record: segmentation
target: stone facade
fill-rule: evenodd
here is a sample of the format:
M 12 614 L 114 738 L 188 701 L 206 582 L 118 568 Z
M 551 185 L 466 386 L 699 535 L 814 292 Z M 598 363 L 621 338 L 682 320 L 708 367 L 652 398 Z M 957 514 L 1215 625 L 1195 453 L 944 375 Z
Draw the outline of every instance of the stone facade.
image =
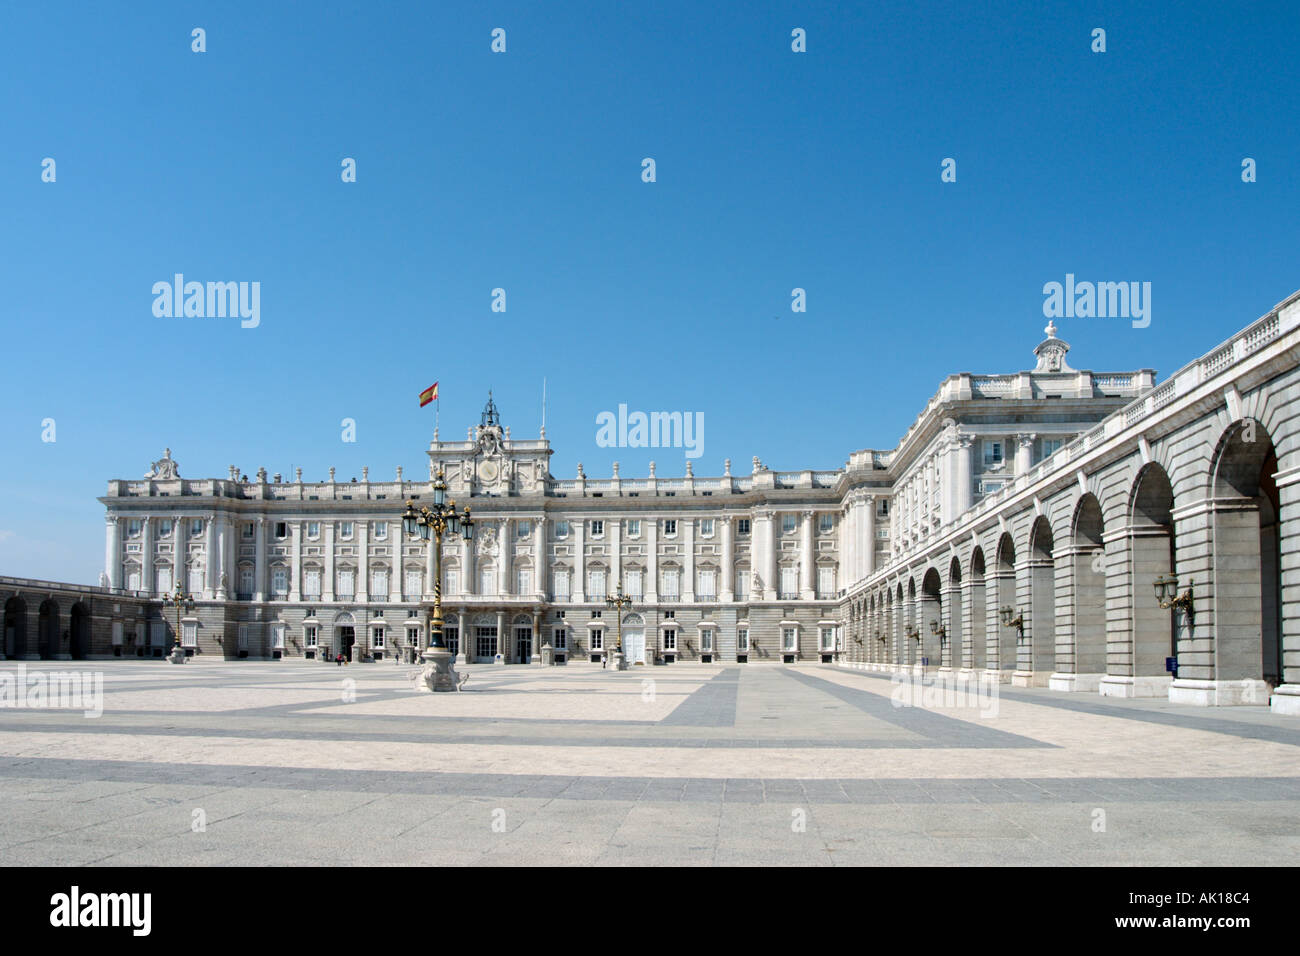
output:
M 1294 704 L 1300 656 L 1295 593 L 1300 572 L 1295 409 L 1300 388 L 1300 309 L 1294 297 L 1156 387 L 1152 369 L 1102 374 L 1072 369 L 1053 325 L 1034 351 L 1035 367 L 1006 375 L 957 374 L 945 380 L 895 449 L 857 451 L 836 471 L 776 472 L 754 459 L 748 474 L 696 475 L 624 478 L 552 477 L 544 428 L 538 439 L 514 439 L 491 401 L 464 441 L 429 443 L 427 479 L 374 481 L 363 467 L 359 480 L 308 483 L 258 470 L 253 480 L 232 467 L 224 479 L 183 480 L 169 450 L 142 479 L 109 482 L 104 593 L 156 607 L 179 573 L 198 605 L 182 635 L 195 652 L 229 657 L 332 656 L 353 651 L 370 660 L 407 654 L 425 640 L 434 577 L 431 544 L 401 538 L 404 502 L 429 503 L 434 474 L 444 474 L 449 497 L 473 508 L 475 540 L 447 539 L 442 550 L 442 594 L 448 632 L 462 659 L 537 663 L 544 642 L 565 662 L 597 660 L 613 646 L 620 620 L 604 600 L 620 583 L 635 603 L 622 617 L 624 647 L 634 660 L 831 661 L 870 669 L 920 668 L 1067 690 L 1213 704 L 1272 701 L 1282 711 Z M 1153 582 L 1177 575 L 1165 597 L 1191 592 L 1191 607 L 1161 608 Z

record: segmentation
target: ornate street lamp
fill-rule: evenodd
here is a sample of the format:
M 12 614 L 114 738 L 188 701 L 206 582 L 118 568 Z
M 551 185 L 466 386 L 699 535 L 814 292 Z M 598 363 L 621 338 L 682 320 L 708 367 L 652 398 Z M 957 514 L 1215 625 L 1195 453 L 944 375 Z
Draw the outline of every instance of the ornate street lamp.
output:
M 192 612 L 196 606 L 193 596 L 185 591 L 178 577 L 174 592 L 170 594 L 164 594 L 162 601 L 164 607 L 174 607 L 176 614 L 176 625 L 174 633 L 175 642 L 171 656 L 172 662 L 179 662 L 184 660 L 181 633 L 181 618 L 183 612 Z
M 1019 639 L 1023 639 L 1024 635 L 1023 622 L 1023 615 L 1010 606 L 1003 606 L 999 611 L 1000 622 L 1007 627 L 1015 627 L 1018 631 Z
M 1183 609 L 1187 617 L 1189 627 L 1194 627 L 1194 605 L 1193 590 L 1194 582 L 1190 580 L 1186 590 L 1181 594 L 1177 594 L 1178 584 L 1178 577 L 1172 574 L 1166 576 L 1162 575 L 1153 582 L 1159 606 L 1163 609 Z
M 624 670 L 627 666 L 622 647 L 621 636 L 621 623 L 625 610 L 630 609 L 632 605 L 632 598 L 623 594 L 621 580 L 617 587 L 616 596 L 606 596 L 605 601 L 608 607 L 616 609 L 617 622 L 616 627 L 617 640 L 616 649 L 612 657 L 616 670 Z
M 411 499 L 406 502 L 406 508 L 401 517 L 403 531 L 406 536 L 433 542 L 434 580 L 434 602 L 429 622 L 430 638 L 429 643 L 420 656 L 425 665 L 422 678 L 431 691 L 457 690 L 467 677 L 457 675 L 452 665 L 453 657 L 443 642 L 443 623 L 441 600 L 441 547 L 444 534 L 461 535 L 466 542 L 473 539 L 473 523 L 468 506 L 457 514 L 455 501 L 446 499 L 447 488 L 443 472 L 439 471 L 433 485 L 433 508 L 423 507 L 417 512 Z

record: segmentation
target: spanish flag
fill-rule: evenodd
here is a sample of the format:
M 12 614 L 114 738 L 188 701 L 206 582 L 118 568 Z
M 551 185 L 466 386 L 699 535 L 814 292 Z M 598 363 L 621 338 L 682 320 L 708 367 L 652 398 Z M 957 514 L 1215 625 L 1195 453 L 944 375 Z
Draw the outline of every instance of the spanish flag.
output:
M 423 407 L 437 399 L 438 395 L 438 384 L 436 381 L 432 386 L 420 393 L 420 407 Z

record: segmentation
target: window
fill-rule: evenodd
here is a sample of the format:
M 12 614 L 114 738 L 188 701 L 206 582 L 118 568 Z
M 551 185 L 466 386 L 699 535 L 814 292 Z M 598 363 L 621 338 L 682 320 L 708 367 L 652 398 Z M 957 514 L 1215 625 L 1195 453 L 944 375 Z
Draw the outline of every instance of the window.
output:
M 443 592 L 447 594 L 455 594 L 460 592 L 459 572 L 458 568 L 450 567 L 444 570 Z M 418 580 L 415 589 L 410 592 L 414 595 L 420 593 L 420 586 Z
M 376 627 L 372 629 L 373 631 L 373 636 L 372 647 L 382 649 L 385 645 L 385 627 Z
M 699 573 L 699 592 L 696 597 L 701 600 L 710 601 L 716 600 L 716 571 L 709 569 L 702 569 Z
M 782 650 L 786 652 L 793 652 L 797 650 L 797 629 L 792 627 L 786 627 L 782 629 Z
M 665 537 L 671 537 L 676 535 L 677 527 L 677 521 L 674 519 L 665 519 L 663 523 L 663 529 Z
M 340 537 L 344 539 L 350 539 L 353 537 L 354 523 L 350 521 L 340 522 Z
M 985 468 L 995 468 L 1000 466 L 1003 462 L 1003 444 L 1001 441 L 983 440 L 984 462 Z
M 497 591 L 497 581 L 495 568 L 490 566 L 480 568 L 480 588 L 479 593 L 483 595 L 494 595 Z
M 674 629 L 668 629 L 663 632 L 663 647 L 665 651 L 675 651 L 677 648 L 676 641 L 678 632 Z
M 249 643 L 249 625 L 245 624 L 238 625 L 237 639 L 238 645 L 237 649 L 240 651 L 247 651 Z
M 750 573 L 748 569 L 738 569 L 736 572 L 734 592 L 736 600 L 741 601 L 747 600 L 749 595 Z
M 552 589 L 555 600 L 560 601 L 568 601 L 569 597 L 569 572 L 565 569 L 554 571 L 552 577 Z
M 321 593 L 321 571 L 318 569 L 307 569 L 304 575 L 304 596 L 310 598 L 319 598 Z
M 254 588 L 254 568 L 245 566 L 240 568 L 239 575 L 239 594 L 252 595 Z
M 640 569 L 630 570 L 626 573 L 627 594 L 635 599 L 639 599 L 643 596 L 642 573 Z
M 598 619 L 602 618 L 603 614 L 602 610 L 597 609 L 591 612 L 591 617 L 594 619 Z
M 516 594 L 523 596 L 529 595 L 532 591 L 531 569 L 526 568 L 516 569 Z
M 282 598 L 288 594 L 288 568 L 281 566 L 275 566 L 272 571 L 272 591 L 274 596 Z
M 320 522 L 308 522 L 307 527 L 307 535 L 309 539 L 314 540 L 319 539 L 320 535 Z
M 588 572 L 588 599 L 599 601 L 604 600 L 606 593 L 606 575 L 604 569 L 596 569 Z
M 825 597 L 829 597 L 833 595 L 835 590 L 835 569 L 832 567 L 818 567 L 817 589 L 820 596 Z
M 590 524 L 592 536 L 598 538 L 603 536 L 604 528 L 604 524 L 603 520 L 592 520 Z
M 819 524 L 819 529 L 821 533 L 830 533 L 834 527 L 834 515 L 831 513 L 821 513 L 818 518 Z
M 787 534 L 793 533 L 796 528 L 796 515 L 791 513 L 782 514 L 782 533 Z
M 671 570 L 665 570 L 662 575 L 661 598 L 665 600 L 677 600 L 679 593 L 679 575 L 677 570 L 673 569 Z
M 822 627 L 820 630 L 820 649 L 824 652 L 832 652 L 835 648 L 835 629 L 832 627 Z
M 449 652 L 456 654 L 460 654 L 459 639 L 459 627 L 444 627 L 443 632 L 444 642 Z M 415 647 L 420 648 L 420 632 L 413 628 L 408 632 L 408 638 Z
M 376 541 L 387 540 L 388 532 L 388 524 L 385 522 L 376 522 L 373 526 L 373 534 Z
M 739 518 L 737 524 L 737 531 L 739 535 L 744 536 L 751 534 L 751 519 L 747 518 Z
M 599 651 L 603 649 L 603 628 L 595 628 L 590 631 L 589 643 L 591 651 Z
M 567 629 L 562 627 L 560 628 L 554 628 L 552 632 L 552 646 L 557 650 L 567 650 Z
M 569 524 L 567 520 L 558 520 L 555 524 L 555 538 L 566 538 L 569 534 Z
M 518 521 L 516 524 L 516 532 L 517 538 L 523 539 L 528 537 L 531 527 L 531 522 L 527 521 Z
M 710 518 L 702 518 L 700 521 L 700 532 L 702 537 L 712 537 L 714 533 L 714 519 Z
M 346 599 L 350 599 L 354 596 L 355 590 L 355 576 L 353 570 L 341 570 L 338 574 L 338 594 L 340 598 Z
M 796 596 L 798 592 L 797 569 L 793 567 L 782 567 L 780 570 L 780 596 L 784 598 Z
M 189 621 L 187 622 L 182 622 L 182 645 L 185 647 L 195 647 L 197 636 L 197 622 Z
M 192 519 L 190 523 L 190 528 L 189 535 L 193 538 L 200 537 L 203 533 L 203 523 L 202 519 Z
M 422 575 L 420 571 L 415 571 L 409 570 L 405 572 L 405 594 L 409 596 L 414 597 L 421 595 L 422 591 Z
M 158 527 L 158 536 L 161 538 L 170 536 L 173 529 L 173 522 L 169 519 L 160 519 Z
M 204 588 L 204 574 L 201 568 L 190 567 L 188 578 L 189 584 L 188 589 L 194 595 L 200 594 Z
M 127 538 L 136 538 L 141 536 L 142 524 L 139 519 L 130 519 L 127 523 Z
M 244 523 L 242 527 L 242 537 L 246 539 L 252 539 L 254 536 L 254 527 L 252 523 Z
M 388 596 L 388 574 L 387 570 L 373 570 L 371 577 L 371 596 L 380 599 L 386 599 Z
M 271 628 L 271 649 L 283 652 L 284 648 L 284 639 L 286 626 L 282 623 L 274 623 Z
M 737 631 L 737 649 L 738 653 L 747 653 L 749 650 L 749 641 L 748 628 L 741 627 Z
M 675 619 L 675 610 L 668 610 L 664 612 L 664 617 L 667 619 Z
M 710 654 L 714 651 L 713 640 L 713 631 L 710 629 L 703 629 L 700 634 L 701 648 L 701 652 Z
M 278 539 L 285 539 L 288 535 L 288 526 L 286 522 L 276 522 L 274 526 L 274 536 Z
M 314 625 L 308 625 L 304 627 L 304 647 L 313 649 L 318 647 L 318 628 Z
M 1041 457 L 1045 459 L 1060 449 L 1064 443 L 1064 439 L 1041 439 Z
M 629 537 L 639 537 L 640 533 L 640 525 L 641 523 L 639 519 L 629 519 L 627 522 L 627 533 Z
M 419 648 L 419 628 L 407 628 L 406 633 L 406 642 L 408 646 Z M 447 637 L 446 629 L 444 629 L 444 638 Z
M 886 498 L 882 498 L 878 504 L 878 515 L 886 518 L 889 514 L 890 508 L 890 501 Z
M 127 585 L 127 590 L 133 591 L 137 591 L 141 590 L 141 574 L 138 567 L 132 567 L 128 569 L 126 577 Z

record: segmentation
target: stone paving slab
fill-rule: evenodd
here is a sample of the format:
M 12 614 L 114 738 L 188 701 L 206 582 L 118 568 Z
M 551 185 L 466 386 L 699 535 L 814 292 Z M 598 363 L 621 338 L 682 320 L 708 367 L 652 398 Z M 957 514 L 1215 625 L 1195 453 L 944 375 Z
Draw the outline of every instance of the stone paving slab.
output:
M 524 865 L 1221 865 L 1292 864 L 1300 848 L 1300 724 L 1261 708 L 1205 709 L 1001 687 L 994 714 L 970 707 L 895 707 L 889 678 L 830 667 L 682 665 L 621 673 L 591 668 L 480 667 L 462 694 L 430 695 L 412 691 L 405 666 L 205 661 L 183 669 L 152 662 L 77 662 L 104 675 L 104 714 L 87 720 L 77 711 L 0 709 L 0 865 Z M 33 662 L 27 670 L 67 670 Z

